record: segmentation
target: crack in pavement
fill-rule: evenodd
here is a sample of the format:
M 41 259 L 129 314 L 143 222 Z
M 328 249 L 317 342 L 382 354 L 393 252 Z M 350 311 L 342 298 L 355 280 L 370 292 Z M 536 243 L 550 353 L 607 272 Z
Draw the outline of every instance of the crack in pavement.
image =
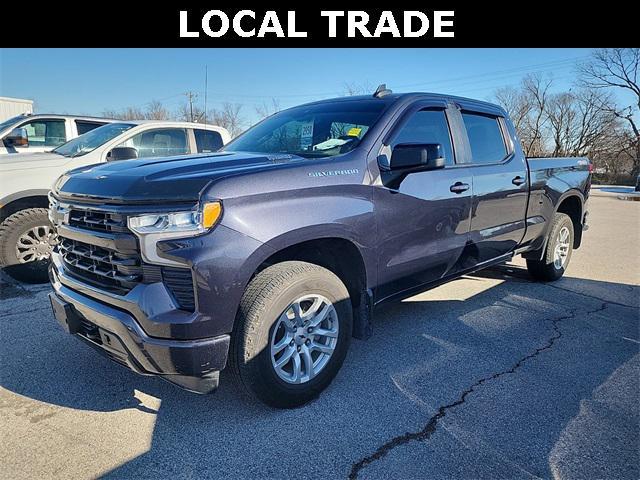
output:
M 495 380 L 505 375 L 515 373 L 527 361 L 552 348 L 557 340 L 563 335 L 559 327 L 560 322 L 574 318 L 578 315 L 578 310 L 574 309 L 568 313 L 552 320 L 552 334 L 544 345 L 537 348 L 531 353 L 521 358 L 510 368 L 479 379 L 469 387 L 453 402 L 439 407 L 436 413 L 430 418 L 422 429 L 416 432 L 409 432 L 395 437 L 383 444 L 372 454 L 363 458 L 353 464 L 347 479 L 355 480 L 363 468 L 372 463 L 383 458 L 395 448 L 414 441 L 427 441 L 435 431 L 440 420 L 446 416 L 448 411 L 465 403 L 468 396 L 485 383 Z M 603 301 L 598 308 L 585 312 L 586 315 L 594 314 L 605 310 L 610 302 Z
M 600 297 L 577 291 L 551 284 L 547 283 L 545 286 L 557 289 L 563 291 L 571 293 L 602 302 L 605 302 L 606 304 L 618 306 L 620 307 L 637 309 L 638 306 L 631 305 L 610 300 L 606 300 Z M 632 285 L 626 285 L 629 287 L 635 287 Z

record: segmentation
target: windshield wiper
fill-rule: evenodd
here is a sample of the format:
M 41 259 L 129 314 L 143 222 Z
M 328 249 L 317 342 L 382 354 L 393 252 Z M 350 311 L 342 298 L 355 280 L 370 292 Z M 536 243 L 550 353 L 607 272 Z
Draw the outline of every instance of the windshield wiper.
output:
M 70 154 L 70 158 L 74 158 L 85 154 L 90 152 L 88 151 L 82 150 L 78 150 L 77 152 L 71 155 Z

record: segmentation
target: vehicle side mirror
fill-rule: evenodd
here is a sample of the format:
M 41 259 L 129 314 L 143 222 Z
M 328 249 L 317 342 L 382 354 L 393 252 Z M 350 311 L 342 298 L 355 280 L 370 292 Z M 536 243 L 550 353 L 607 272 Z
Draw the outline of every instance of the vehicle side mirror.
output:
M 136 148 L 132 147 L 115 147 L 107 154 L 106 161 L 118 161 L 125 160 L 134 159 L 138 158 L 138 152 Z
M 441 144 L 400 144 L 395 146 L 392 152 L 390 164 L 390 170 L 410 170 L 411 172 L 418 171 L 423 171 L 444 168 L 445 164 L 443 153 L 443 149 Z
M 408 174 L 419 172 L 440 169 L 445 167 L 445 161 L 442 144 L 410 144 L 399 144 L 394 147 L 387 165 L 381 165 L 383 183 L 390 188 L 397 189 Z
M 29 144 L 28 139 L 28 134 L 26 128 L 15 128 L 4 138 L 4 142 L 6 146 L 23 147 L 28 147 Z

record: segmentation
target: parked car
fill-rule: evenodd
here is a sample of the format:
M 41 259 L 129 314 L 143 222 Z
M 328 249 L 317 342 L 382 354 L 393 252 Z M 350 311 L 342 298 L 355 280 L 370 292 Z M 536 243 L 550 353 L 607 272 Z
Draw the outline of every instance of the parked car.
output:
M 29 282 L 46 282 L 48 263 L 52 245 L 57 242 L 47 217 L 48 200 L 47 195 L 55 179 L 68 170 L 93 164 L 139 158 L 162 157 L 215 152 L 231 139 L 226 129 L 212 125 L 166 121 L 122 121 L 104 125 L 61 145 L 47 153 L 0 156 L 0 183 L 2 187 L 0 195 L 0 266 L 14 278 Z
M 52 256 L 50 297 L 55 317 L 67 331 L 91 344 L 112 359 L 143 375 L 158 375 L 188 390 L 204 393 L 217 388 L 220 370 L 226 368 L 248 394 L 276 407 L 295 407 L 315 398 L 329 385 L 343 363 L 352 336 L 365 339 L 370 333 L 374 306 L 403 298 L 463 275 L 523 255 L 533 278 L 547 282 L 560 278 L 568 267 L 573 249 L 580 247 L 586 224 L 591 165 L 586 158 L 526 159 L 511 122 L 503 108 L 484 102 L 435 94 L 393 94 L 382 88 L 373 95 L 320 101 L 279 112 L 255 126 L 212 155 L 109 163 L 89 169 L 77 169 L 59 178 L 52 193 L 50 215 L 61 241 Z
M 95 117 L 47 114 L 25 114 L 10 118 L 0 123 L 0 155 L 9 154 L 14 155 L 18 154 L 33 153 L 49 151 L 76 137 L 115 120 Z

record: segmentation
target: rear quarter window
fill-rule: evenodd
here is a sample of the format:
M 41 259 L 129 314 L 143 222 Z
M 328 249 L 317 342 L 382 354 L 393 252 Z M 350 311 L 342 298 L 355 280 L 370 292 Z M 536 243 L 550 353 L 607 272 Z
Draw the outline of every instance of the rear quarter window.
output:
M 507 154 L 507 150 L 501 128 L 497 117 L 476 113 L 462 112 L 462 116 L 469 141 L 472 155 L 472 162 L 478 164 L 496 163 L 504 160 Z
M 78 135 L 81 135 L 101 126 L 105 124 L 103 123 L 87 121 L 77 120 L 75 121 Z
M 199 153 L 210 153 L 218 151 L 219 149 L 223 147 L 223 141 L 221 135 L 215 131 L 194 129 L 196 144 L 198 154 Z

